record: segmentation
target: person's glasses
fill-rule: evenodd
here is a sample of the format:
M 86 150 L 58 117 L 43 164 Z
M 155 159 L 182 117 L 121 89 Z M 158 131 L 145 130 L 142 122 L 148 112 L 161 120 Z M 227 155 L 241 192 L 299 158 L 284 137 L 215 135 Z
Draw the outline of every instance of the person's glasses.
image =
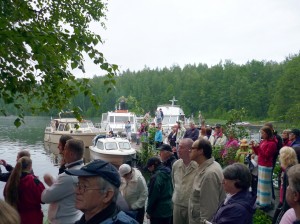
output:
M 190 152 L 195 149 L 197 149 L 197 147 L 192 147 L 189 149 L 189 153 Z
M 99 188 L 90 188 L 83 184 L 80 184 L 79 182 L 75 184 L 74 184 L 76 188 L 77 188 L 80 193 L 84 193 L 89 190 L 103 190 Z

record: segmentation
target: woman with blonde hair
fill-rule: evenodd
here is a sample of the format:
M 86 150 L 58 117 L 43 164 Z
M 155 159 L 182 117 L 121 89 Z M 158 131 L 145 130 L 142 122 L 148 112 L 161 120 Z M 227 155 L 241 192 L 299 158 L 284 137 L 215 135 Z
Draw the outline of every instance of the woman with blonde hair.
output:
M 43 213 L 41 209 L 41 195 L 44 189 L 45 189 L 44 184 L 40 182 L 38 178 L 32 174 L 32 160 L 26 156 L 19 159 L 9 178 L 7 183 L 4 189 L 4 193 L 5 201 L 13 207 L 19 212 L 21 219 L 21 223 L 39 224 L 43 224 Z
M 18 213 L 14 208 L 4 201 L 0 199 L 0 224 L 20 224 L 20 217 Z
M 294 165 L 298 164 L 297 156 L 295 151 L 294 149 L 290 147 L 285 146 L 280 149 L 279 155 L 279 159 L 281 166 L 282 171 L 281 174 L 281 181 L 279 199 L 279 203 L 273 217 L 273 222 L 271 223 L 279 223 L 282 217 L 286 211 L 290 208 L 288 204 L 287 204 L 285 200 L 286 190 L 289 184 L 288 181 L 288 177 L 287 175 L 288 169 Z

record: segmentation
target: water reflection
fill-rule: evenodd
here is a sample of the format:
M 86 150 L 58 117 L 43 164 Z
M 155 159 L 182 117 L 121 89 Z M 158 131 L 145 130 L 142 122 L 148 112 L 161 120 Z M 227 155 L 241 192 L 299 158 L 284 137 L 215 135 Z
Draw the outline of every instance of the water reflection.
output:
M 60 164 L 62 157 L 59 153 L 58 146 L 59 145 L 55 143 L 45 142 L 44 143 L 44 148 L 46 153 L 49 157 L 53 164 L 57 166 Z
M 43 176 L 45 173 L 49 173 L 54 176 L 56 176 L 58 172 L 58 168 L 53 161 L 54 161 L 45 149 L 43 139 L 44 131 L 46 124 L 50 121 L 49 117 L 26 117 L 25 121 L 26 123 L 20 127 L 16 128 L 13 123 L 16 117 L 11 116 L 7 117 L 0 117 L 0 159 L 4 159 L 10 164 L 14 166 L 16 161 L 17 152 L 21 150 L 30 150 L 31 156 L 33 163 L 33 170 L 35 175 L 39 176 L 40 180 L 43 181 Z M 0 198 L 3 198 L 3 194 L 2 194 L 5 183 L 0 182 Z M 7 172 L 3 166 L 1 168 L 2 172 Z

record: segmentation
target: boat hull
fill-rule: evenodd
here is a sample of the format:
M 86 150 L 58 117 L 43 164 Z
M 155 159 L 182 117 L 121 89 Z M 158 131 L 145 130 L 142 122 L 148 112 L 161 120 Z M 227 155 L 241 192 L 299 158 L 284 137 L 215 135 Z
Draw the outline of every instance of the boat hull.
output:
M 63 132 L 65 131 L 49 132 L 45 131 L 44 136 L 44 141 L 46 142 L 58 144 L 59 142 L 60 137 L 63 135 L 71 135 L 73 138 L 82 140 L 84 142 L 84 146 L 87 147 L 91 146 L 94 138 L 97 135 L 101 133 L 81 133 L 75 134 L 77 133 Z

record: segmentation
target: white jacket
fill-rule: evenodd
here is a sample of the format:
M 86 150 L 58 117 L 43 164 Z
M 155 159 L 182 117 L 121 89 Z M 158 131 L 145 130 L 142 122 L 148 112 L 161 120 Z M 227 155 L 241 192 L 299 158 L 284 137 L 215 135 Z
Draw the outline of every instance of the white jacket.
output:
M 120 190 L 124 198 L 132 210 L 135 210 L 139 208 L 143 208 L 145 206 L 145 202 L 148 194 L 148 191 L 145 179 L 144 178 L 139 170 L 133 167 L 132 172 L 133 175 L 131 180 L 127 182 L 124 178 L 120 178 L 122 179 L 121 187 L 120 185 Z

